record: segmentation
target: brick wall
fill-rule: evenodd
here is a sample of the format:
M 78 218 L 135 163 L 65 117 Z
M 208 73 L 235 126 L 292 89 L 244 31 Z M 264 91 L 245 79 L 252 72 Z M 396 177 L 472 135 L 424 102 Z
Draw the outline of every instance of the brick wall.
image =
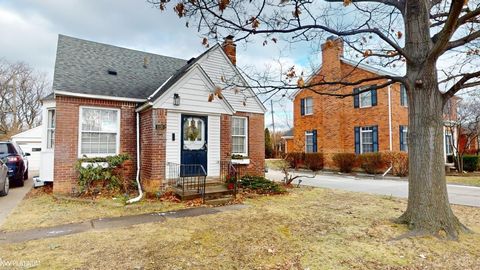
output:
M 264 122 L 264 114 L 252 113 L 238 112 L 234 114 L 237 116 L 248 117 L 248 155 L 250 159 L 250 165 L 237 165 L 241 171 L 245 174 L 260 176 L 264 176 L 265 163 Z M 231 130 L 231 124 L 230 127 Z
M 221 120 L 220 126 L 221 130 L 220 141 L 220 147 L 221 161 L 227 161 L 231 159 L 232 144 L 231 129 L 231 124 L 232 124 L 230 115 L 221 115 Z
M 305 131 L 317 129 L 317 143 L 319 152 L 324 152 L 326 157 L 326 167 L 334 167 L 331 157 L 334 153 L 345 152 L 355 152 L 354 126 L 378 126 L 379 151 L 386 151 L 390 149 L 388 94 L 388 88 L 377 89 L 377 106 L 365 108 L 354 108 L 353 97 L 339 98 L 331 96 L 319 95 L 309 90 L 304 90 L 297 94 L 294 100 L 294 150 L 303 152 L 305 148 Z M 365 78 L 379 76 L 374 73 L 351 66 L 340 61 L 342 44 L 338 39 L 325 43 L 322 47 L 323 58 L 322 68 L 312 80 L 312 83 L 323 81 L 334 81 L 344 77 L 343 81 L 355 81 Z M 400 106 L 400 84 L 391 85 L 392 135 L 392 151 L 400 151 L 399 125 L 408 125 L 408 108 Z M 315 91 L 349 94 L 358 86 L 316 86 Z M 300 100 L 306 97 L 313 97 L 313 115 L 300 115 Z M 384 80 L 367 82 L 362 85 L 383 84 Z
M 151 108 L 141 112 L 140 117 L 140 134 L 141 156 L 141 181 L 143 189 L 148 192 L 154 192 L 159 190 L 163 181 L 165 178 L 166 154 L 165 150 L 166 134 L 166 129 L 155 128 L 155 124 L 166 124 L 166 110 L 162 109 L 153 109 Z
M 80 106 L 85 106 L 115 108 L 120 109 L 120 153 L 127 153 L 131 156 L 131 160 L 126 163 L 123 169 L 123 176 L 135 180 L 136 148 L 135 142 L 136 134 L 135 129 L 136 121 L 135 108 L 136 104 L 128 102 L 100 100 L 60 96 L 56 96 L 56 117 L 54 174 L 54 184 L 53 191 L 56 193 L 71 193 L 73 188 L 77 186 L 77 174 L 74 167 L 78 159 L 79 122 Z

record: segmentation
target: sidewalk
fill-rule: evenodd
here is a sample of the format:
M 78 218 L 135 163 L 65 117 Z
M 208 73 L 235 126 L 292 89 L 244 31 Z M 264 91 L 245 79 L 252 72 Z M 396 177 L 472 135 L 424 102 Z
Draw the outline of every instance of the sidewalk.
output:
M 147 223 L 164 222 L 168 219 L 191 217 L 215 214 L 228 211 L 235 211 L 247 208 L 249 206 L 243 205 L 230 205 L 226 206 L 216 207 L 211 208 L 203 207 L 184 209 L 176 211 L 151 213 L 138 215 L 96 219 L 84 222 L 67 224 L 44 228 L 40 228 L 22 231 L 6 232 L 0 232 L 0 244 L 5 243 L 16 243 L 39 239 L 57 237 L 90 231 L 123 227 Z

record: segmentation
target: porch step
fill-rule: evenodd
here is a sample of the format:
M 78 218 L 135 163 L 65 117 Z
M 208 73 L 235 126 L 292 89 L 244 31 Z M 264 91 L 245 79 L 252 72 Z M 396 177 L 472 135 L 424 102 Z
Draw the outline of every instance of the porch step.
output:
M 231 195 L 233 194 L 233 190 L 231 190 L 227 189 L 223 183 L 219 184 L 215 184 L 211 183 L 208 185 L 206 185 L 205 198 L 206 201 L 216 199 L 226 195 Z M 175 188 L 175 193 L 179 196 L 181 200 L 188 200 L 192 199 L 201 198 L 201 194 L 198 193 L 194 191 L 187 191 L 186 190 L 184 194 L 180 188 Z

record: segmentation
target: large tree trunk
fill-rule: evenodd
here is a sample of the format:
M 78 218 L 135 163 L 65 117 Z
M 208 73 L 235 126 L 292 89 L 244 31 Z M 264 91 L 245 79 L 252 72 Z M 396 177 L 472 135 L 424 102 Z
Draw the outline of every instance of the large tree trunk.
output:
M 432 42 L 430 38 L 429 19 L 430 1 L 424 0 L 408 0 L 406 10 L 408 19 L 405 23 L 406 35 L 406 44 L 405 48 L 415 61 L 407 63 L 407 85 L 409 100 L 409 126 L 408 130 L 409 158 L 409 193 L 407 211 L 399 218 L 400 222 L 407 223 L 412 231 L 410 235 L 437 235 L 443 231 L 450 238 L 456 238 L 459 232 L 466 229 L 452 212 L 448 198 L 444 165 L 444 136 L 443 113 L 444 99 L 438 87 L 438 81 L 436 67 L 436 60 L 427 60 L 428 54 L 432 46 Z

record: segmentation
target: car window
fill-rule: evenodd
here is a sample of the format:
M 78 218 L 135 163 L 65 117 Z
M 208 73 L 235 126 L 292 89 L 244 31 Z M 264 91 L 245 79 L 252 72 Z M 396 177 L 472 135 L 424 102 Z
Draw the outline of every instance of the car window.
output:
M 13 154 L 17 154 L 17 151 L 14 146 L 10 143 L 0 143 L 0 157 L 3 157 L 8 156 Z

